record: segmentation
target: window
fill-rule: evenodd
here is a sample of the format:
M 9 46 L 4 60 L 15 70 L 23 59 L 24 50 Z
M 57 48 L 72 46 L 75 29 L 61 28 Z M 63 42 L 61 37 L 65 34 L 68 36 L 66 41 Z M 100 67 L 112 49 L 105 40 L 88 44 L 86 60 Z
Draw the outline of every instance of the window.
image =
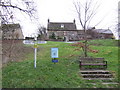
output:
M 64 28 L 64 24 L 61 24 L 61 28 Z

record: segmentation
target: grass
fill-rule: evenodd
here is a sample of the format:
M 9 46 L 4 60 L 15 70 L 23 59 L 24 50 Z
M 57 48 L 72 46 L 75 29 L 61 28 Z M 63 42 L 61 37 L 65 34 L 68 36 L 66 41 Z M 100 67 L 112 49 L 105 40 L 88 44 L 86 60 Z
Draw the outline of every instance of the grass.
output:
M 96 40 L 91 40 L 90 39 L 89 44 L 92 45 L 105 46 L 117 46 L 118 44 L 118 40 L 108 39 L 98 39 Z
M 78 60 L 78 56 L 79 56 L 81 52 L 79 51 L 74 51 L 75 47 L 69 45 L 69 43 L 59 42 L 52 42 L 50 41 L 46 44 L 39 44 L 37 58 L 37 67 L 35 70 L 34 65 L 34 53 L 33 55 L 34 50 L 30 52 L 24 60 L 17 62 L 11 62 L 4 66 L 2 70 L 2 78 L 3 78 L 2 82 L 3 88 L 106 88 L 111 86 L 103 85 L 101 84 L 101 80 L 93 80 L 91 81 L 87 80 L 83 80 L 79 72 L 80 72 Z M 117 81 L 118 75 L 118 47 L 115 46 L 114 43 L 110 43 L 108 39 L 108 44 L 106 42 L 105 45 L 97 46 L 92 45 L 91 48 L 99 50 L 99 53 L 93 54 L 94 53 L 89 53 L 89 56 L 100 57 L 104 57 L 108 62 L 108 70 L 113 71 L 115 74 L 115 81 Z M 59 49 L 59 62 L 55 64 L 51 62 L 50 51 L 50 49 L 53 47 L 58 47 Z M 95 81 L 96 85 L 88 84 Z M 97 40 L 93 40 L 95 41 L 93 42 L 98 44 L 98 42 Z M 112 85 L 112 87 L 117 87 L 116 85 Z M 104 40 L 100 42 L 99 43 L 104 42 Z M 113 45 L 108 45 L 110 44 L 112 44 Z M 112 40 L 113 42 L 115 41 L 113 40 Z
M 0 88 L 2 88 L 2 69 L 0 67 Z

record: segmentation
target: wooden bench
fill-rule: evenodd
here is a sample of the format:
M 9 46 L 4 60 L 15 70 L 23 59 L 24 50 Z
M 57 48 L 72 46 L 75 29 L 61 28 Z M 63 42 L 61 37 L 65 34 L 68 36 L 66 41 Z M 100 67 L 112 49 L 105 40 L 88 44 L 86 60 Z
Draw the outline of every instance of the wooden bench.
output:
M 80 61 L 79 67 L 80 65 L 80 69 L 106 69 L 107 67 L 107 61 L 104 60 L 104 58 L 97 58 L 87 57 L 84 57 L 80 58 L 80 59 L 79 63 Z M 84 67 L 87 66 L 87 68 Z

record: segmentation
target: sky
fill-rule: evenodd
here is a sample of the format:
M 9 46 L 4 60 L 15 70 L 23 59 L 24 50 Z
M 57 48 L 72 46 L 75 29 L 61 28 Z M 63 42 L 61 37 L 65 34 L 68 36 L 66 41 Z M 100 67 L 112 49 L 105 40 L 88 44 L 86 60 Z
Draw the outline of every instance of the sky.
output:
M 38 12 L 38 16 L 39 18 L 37 22 L 38 23 L 42 25 L 40 26 L 44 26 L 47 27 L 47 20 L 50 19 L 50 22 L 73 22 L 74 18 L 76 21 L 77 29 L 81 29 L 81 28 L 77 15 L 73 2 L 82 1 L 84 3 L 85 0 L 34 0 L 36 4 Z M 95 27 L 98 29 L 108 29 L 108 28 L 112 30 L 113 32 L 115 29 L 115 25 L 117 21 L 118 7 L 118 1 L 120 0 L 94 0 L 97 1 L 100 3 L 100 7 L 98 8 L 97 13 L 95 17 L 92 21 L 91 27 L 95 25 L 97 23 L 102 19 L 102 22 L 97 26 Z M 31 22 L 25 15 L 23 19 L 20 14 L 17 13 L 16 16 L 16 18 L 21 19 L 19 20 L 23 22 L 20 22 L 20 23 L 22 27 L 24 36 L 31 36 L 37 32 L 37 27 L 36 22 Z M 115 34 L 117 35 L 116 32 Z

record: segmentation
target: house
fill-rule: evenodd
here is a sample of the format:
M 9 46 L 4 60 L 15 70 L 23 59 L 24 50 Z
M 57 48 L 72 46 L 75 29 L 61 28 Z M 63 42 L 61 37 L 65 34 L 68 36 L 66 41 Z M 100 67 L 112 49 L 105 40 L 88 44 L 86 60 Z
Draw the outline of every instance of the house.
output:
M 2 39 L 24 39 L 24 38 L 21 28 L 19 24 L 3 24 L 1 25 L 2 31 Z
M 94 29 L 91 31 L 95 33 L 92 34 L 94 34 L 94 38 L 105 39 L 109 39 L 113 38 L 113 34 L 111 30 L 109 29 Z
M 73 22 L 50 22 L 49 18 L 48 20 L 47 29 L 48 33 L 47 31 L 47 38 L 50 39 L 55 39 L 59 40 L 57 39 L 62 39 L 66 37 L 69 41 L 76 40 L 81 40 L 85 39 L 85 34 L 84 30 L 77 30 L 76 24 L 74 19 Z M 106 39 L 113 38 L 113 32 L 112 34 L 111 30 L 107 29 L 97 29 L 94 27 L 89 28 L 87 31 L 86 29 L 87 34 L 86 32 L 86 38 L 89 39 Z
M 49 18 L 48 20 L 47 29 L 48 33 L 47 31 L 47 37 L 50 39 L 64 39 L 62 38 L 66 37 L 70 40 L 77 38 L 77 30 L 78 32 L 75 21 L 74 19 L 73 22 L 50 22 Z

